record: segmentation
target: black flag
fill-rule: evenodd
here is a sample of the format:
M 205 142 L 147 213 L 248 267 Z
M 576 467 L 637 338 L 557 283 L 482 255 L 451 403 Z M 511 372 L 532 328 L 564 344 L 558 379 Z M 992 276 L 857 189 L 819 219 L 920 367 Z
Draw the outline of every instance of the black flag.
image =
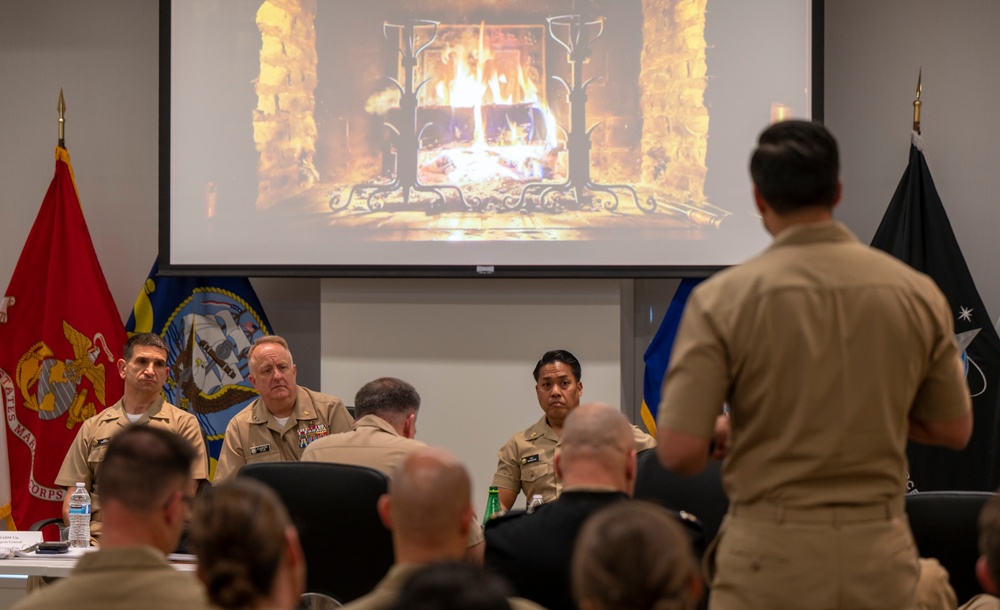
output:
M 872 246 L 884 250 L 934 279 L 949 301 L 954 318 L 956 338 L 964 352 L 966 375 L 973 401 L 973 436 L 965 450 L 958 452 L 911 442 L 908 448 L 910 467 L 908 491 L 955 490 L 994 490 L 1000 484 L 998 462 L 998 397 L 997 386 L 1000 370 L 1000 340 L 976 288 L 928 169 L 920 136 L 914 133 L 910 149 L 909 162 L 872 242 Z

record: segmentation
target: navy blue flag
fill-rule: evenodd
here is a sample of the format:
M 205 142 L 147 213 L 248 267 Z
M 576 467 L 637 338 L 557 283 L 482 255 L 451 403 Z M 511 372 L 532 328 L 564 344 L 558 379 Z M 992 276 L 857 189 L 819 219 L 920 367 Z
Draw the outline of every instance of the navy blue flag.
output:
M 658 410 L 664 377 L 668 366 L 673 345 L 684 309 L 691 292 L 696 285 L 701 282 L 703 278 L 684 278 L 679 284 L 659 328 L 644 353 L 645 368 L 644 372 L 643 399 L 641 407 L 641 416 L 649 433 L 655 436 Z
M 956 338 L 963 351 L 967 379 L 972 397 L 974 422 L 972 439 L 966 449 L 960 452 L 911 442 L 908 448 L 910 468 L 907 491 L 955 490 L 994 490 L 1000 484 L 997 447 L 998 437 L 998 399 L 997 384 L 1000 377 L 1000 340 L 976 288 L 933 182 L 922 148 L 922 138 L 914 133 L 907 167 L 872 242 L 872 246 L 887 252 L 934 279 L 949 301 L 954 318 Z
M 226 428 L 230 419 L 258 395 L 249 381 L 248 349 L 256 339 L 270 333 L 270 326 L 248 278 L 229 277 L 219 278 L 158 276 L 158 261 L 153 266 L 138 297 L 126 327 L 129 336 L 139 332 L 153 332 L 163 337 L 168 346 L 169 377 L 163 391 L 165 400 L 192 413 L 198 418 L 205 436 L 210 459 L 210 478 L 214 475 Z

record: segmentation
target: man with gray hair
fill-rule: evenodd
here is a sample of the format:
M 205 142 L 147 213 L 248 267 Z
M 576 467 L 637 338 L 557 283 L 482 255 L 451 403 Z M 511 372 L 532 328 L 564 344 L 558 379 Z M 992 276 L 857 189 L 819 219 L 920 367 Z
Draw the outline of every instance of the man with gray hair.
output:
M 191 467 L 201 456 L 188 441 L 176 434 L 158 427 L 132 425 L 113 437 L 107 445 L 98 479 L 104 504 L 104 531 L 100 549 L 82 556 L 68 577 L 30 594 L 16 606 L 17 610 L 40 610 L 52 608 L 73 608 L 79 610 L 122 608 L 206 610 L 210 607 L 204 589 L 192 572 L 181 572 L 169 564 L 166 557 L 176 546 L 190 514 L 190 506 L 196 486 Z
M 420 396 L 412 385 L 400 379 L 389 377 L 381 377 L 365 384 L 355 395 L 355 414 L 357 418 L 353 432 L 331 435 L 312 443 L 303 453 L 301 460 L 365 466 L 381 471 L 391 478 L 396 468 L 409 453 L 428 447 L 425 443 L 414 439 L 417 416 L 421 401 Z M 481 527 L 475 521 L 470 529 L 468 542 L 469 558 L 477 563 L 481 563 L 484 539 Z
M 568 414 L 563 427 L 560 448 L 553 459 L 556 473 L 563 482 L 563 490 L 559 498 L 538 508 L 530 515 L 522 511 L 515 511 L 487 522 L 485 565 L 507 578 L 518 594 L 552 610 L 575 609 L 570 592 L 570 571 L 573 547 L 578 533 L 587 517 L 610 504 L 628 499 L 632 495 L 636 470 L 636 455 L 632 426 L 620 411 L 604 404 L 590 404 L 577 407 Z
M 307 389 L 296 384 L 297 372 L 287 341 L 279 336 L 269 335 L 257 339 L 249 350 L 248 359 L 250 372 L 249 380 L 261 396 L 231 418 L 227 428 L 213 482 L 219 483 L 232 478 L 241 467 L 248 463 L 298 461 L 309 444 L 328 435 L 352 430 L 353 420 L 340 398 Z

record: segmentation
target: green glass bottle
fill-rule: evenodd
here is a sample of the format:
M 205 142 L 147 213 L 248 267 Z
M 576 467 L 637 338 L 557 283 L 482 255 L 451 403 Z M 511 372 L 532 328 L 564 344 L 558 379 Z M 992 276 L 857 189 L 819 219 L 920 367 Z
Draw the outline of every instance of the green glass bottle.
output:
M 499 491 L 497 486 L 489 486 L 489 494 L 483 521 L 484 528 L 489 520 L 502 512 L 502 510 L 499 499 Z

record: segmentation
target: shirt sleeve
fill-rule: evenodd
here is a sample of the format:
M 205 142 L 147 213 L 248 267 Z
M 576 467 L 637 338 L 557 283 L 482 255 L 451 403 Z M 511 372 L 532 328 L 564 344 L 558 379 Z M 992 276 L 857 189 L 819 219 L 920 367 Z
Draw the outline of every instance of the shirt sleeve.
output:
M 682 316 L 662 390 L 657 427 L 667 429 L 699 437 L 710 438 L 713 434 L 716 417 L 720 414 L 730 387 L 726 346 L 720 324 L 713 318 L 696 287 Z
M 213 482 L 216 485 L 232 477 L 242 466 L 246 464 L 246 460 L 238 423 L 238 415 L 231 419 L 227 427 Z
M 947 421 L 956 419 L 962 416 L 972 408 L 971 398 L 958 346 L 954 336 L 954 326 L 947 301 L 943 294 L 933 303 L 934 309 L 933 314 L 934 342 L 930 357 L 927 373 L 921 383 L 914 398 L 911 415 L 919 421 Z
M 208 458 L 202 430 L 196 417 L 188 413 L 182 411 L 182 415 L 178 418 L 178 426 L 177 433 L 190 442 L 195 449 L 197 456 L 192 469 L 193 478 L 197 480 L 208 479 Z
M 339 398 L 331 404 L 331 412 L 329 424 L 329 434 L 345 432 L 349 432 L 353 430 L 354 421 L 343 402 Z
M 498 452 L 498 462 L 497 469 L 492 481 L 491 485 L 514 491 L 515 493 L 519 493 L 521 489 L 520 468 L 515 434 Z
M 78 482 L 84 482 L 88 490 L 93 491 L 93 476 L 87 460 L 89 449 L 92 426 L 85 420 L 81 426 L 75 438 L 69 448 L 54 482 L 63 487 L 73 487 Z

